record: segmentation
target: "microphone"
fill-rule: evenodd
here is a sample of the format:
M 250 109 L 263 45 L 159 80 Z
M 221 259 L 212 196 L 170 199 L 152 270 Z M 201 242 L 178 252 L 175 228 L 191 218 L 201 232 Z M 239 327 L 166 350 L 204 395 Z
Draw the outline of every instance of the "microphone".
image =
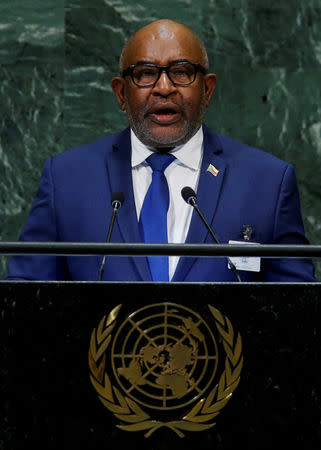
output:
M 124 196 L 123 192 L 117 191 L 112 193 L 111 200 L 111 206 L 113 207 L 113 211 L 108 231 L 106 239 L 106 243 L 110 242 L 111 237 L 118 209 L 121 207 L 124 202 Z M 101 281 L 103 277 L 104 269 L 105 265 L 106 255 L 104 255 L 102 261 L 100 268 L 98 281 Z
M 111 205 L 114 209 L 118 210 L 122 205 L 124 202 L 124 196 L 123 192 L 116 191 L 118 192 L 113 192 L 111 198 Z
M 195 191 L 190 187 L 186 186 L 181 190 L 181 194 L 184 200 L 194 208 L 205 225 L 207 229 L 217 244 L 221 244 L 220 243 L 216 236 L 203 215 L 199 208 L 197 204 L 197 199 Z M 235 266 L 232 262 L 229 257 L 227 257 L 228 263 L 232 270 L 237 280 L 237 281 L 241 282 L 242 281 L 237 270 Z

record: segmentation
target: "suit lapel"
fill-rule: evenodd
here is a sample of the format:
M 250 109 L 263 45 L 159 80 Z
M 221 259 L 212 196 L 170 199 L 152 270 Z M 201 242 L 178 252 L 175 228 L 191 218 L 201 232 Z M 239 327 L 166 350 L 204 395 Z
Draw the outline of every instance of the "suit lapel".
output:
M 219 141 L 215 134 L 211 133 L 206 126 L 203 126 L 204 136 L 204 149 L 198 188 L 197 195 L 198 205 L 205 218 L 212 228 L 215 234 L 215 229 L 214 218 L 225 173 L 226 167 L 226 163 L 220 155 L 222 149 Z M 208 231 L 195 210 L 193 212 L 190 226 L 186 240 L 186 243 L 197 243 L 201 244 L 205 242 L 208 236 Z M 186 277 L 193 264 L 195 263 L 197 257 L 186 258 L 182 257 L 179 262 L 172 281 L 183 281 Z M 211 163 L 218 171 L 216 176 L 207 170 Z
M 111 193 L 118 191 L 123 192 L 125 198 L 123 207 L 120 208 L 117 214 L 117 222 L 122 239 L 126 243 L 132 243 L 141 242 L 141 238 L 138 226 L 132 182 L 131 155 L 130 128 L 128 128 L 121 133 L 113 145 L 113 150 L 107 154 L 107 171 L 109 176 Z M 142 280 L 151 280 L 150 271 L 146 257 L 135 257 L 133 261 L 139 272 Z

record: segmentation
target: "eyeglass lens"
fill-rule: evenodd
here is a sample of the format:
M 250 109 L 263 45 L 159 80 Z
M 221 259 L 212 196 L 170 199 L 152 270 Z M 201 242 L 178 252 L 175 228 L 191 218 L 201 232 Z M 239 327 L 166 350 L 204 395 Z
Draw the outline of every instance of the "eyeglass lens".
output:
M 176 84 L 181 85 L 189 84 L 193 82 L 195 78 L 196 70 L 193 65 L 188 63 L 178 64 L 172 65 L 168 68 L 167 73 L 172 82 Z M 145 65 L 139 65 L 134 68 L 132 73 L 133 79 L 135 83 L 141 86 L 146 86 L 154 84 L 159 76 L 159 72 L 163 69 L 159 69 L 156 67 Z

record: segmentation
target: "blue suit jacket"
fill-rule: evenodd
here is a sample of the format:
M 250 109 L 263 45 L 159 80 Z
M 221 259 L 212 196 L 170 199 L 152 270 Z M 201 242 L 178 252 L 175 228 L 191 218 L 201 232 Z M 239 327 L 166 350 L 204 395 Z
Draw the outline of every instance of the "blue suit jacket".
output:
M 111 214 L 110 198 L 113 191 L 123 191 L 125 198 L 124 206 L 119 210 L 111 242 L 141 242 L 137 219 L 132 185 L 130 132 L 128 128 L 122 132 L 102 138 L 96 142 L 67 151 L 52 158 L 46 162 L 36 197 L 26 225 L 20 240 L 34 241 L 91 242 L 105 242 Z M 221 243 L 226 243 L 230 240 L 242 240 L 243 225 L 248 224 L 252 227 L 251 241 L 266 244 L 306 244 L 300 209 L 299 196 L 294 171 L 292 166 L 263 151 L 246 146 L 231 139 L 211 132 L 204 125 L 204 153 L 198 190 L 199 206 Z M 56 280 L 97 280 L 101 260 L 99 256 L 56 257 L 31 255 L 11 257 L 7 279 Z M 242 281 L 315 281 L 313 263 L 306 259 L 265 259 L 260 273 L 240 271 Z M 227 268 L 226 258 L 205 258 L 189 257 L 180 259 L 172 281 L 236 281 L 233 272 Z M 107 258 L 103 280 L 152 281 L 146 257 L 114 257 Z M 186 243 L 213 243 L 212 239 L 194 210 Z M 211 162 L 220 172 L 215 176 L 205 170 Z

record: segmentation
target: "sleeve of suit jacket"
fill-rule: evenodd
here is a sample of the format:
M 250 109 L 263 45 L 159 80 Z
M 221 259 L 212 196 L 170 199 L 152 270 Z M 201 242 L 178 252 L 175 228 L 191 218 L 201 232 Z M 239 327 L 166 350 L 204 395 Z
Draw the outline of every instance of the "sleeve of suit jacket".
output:
M 293 167 L 289 163 L 285 170 L 276 205 L 274 220 L 273 240 L 272 244 L 307 245 L 308 241 L 305 236 L 304 227 L 301 214 L 300 202 L 295 173 Z M 265 281 L 287 282 L 304 281 L 316 281 L 314 274 L 314 265 L 310 259 L 300 258 L 266 259 L 263 262 Z
M 46 161 L 35 199 L 25 227 L 20 237 L 20 241 L 51 242 L 59 241 L 59 237 L 56 225 L 54 198 L 54 186 L 51 173 L 51 159 Z M 18 255 L 11 258 L 9 262 L 9 270 L 6 279 L 25 280 L 63 280 L 68 279 L 68 274 L 66 269 L 65 258 L 46 255 Z

